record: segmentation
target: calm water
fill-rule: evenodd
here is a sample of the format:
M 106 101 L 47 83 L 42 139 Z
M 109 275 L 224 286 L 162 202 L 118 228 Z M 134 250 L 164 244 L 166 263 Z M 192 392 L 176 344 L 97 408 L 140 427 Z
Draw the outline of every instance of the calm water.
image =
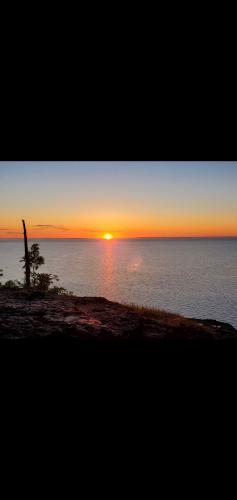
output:
M 180 313 L 190 317 L 211 318 L 229 322 L 237 328 L 237 238 L 199 239 L 187 238 L 183 239 L 138 239 L 105 241 L 101 240 L 79 240 L 75 239 L 41 240 L 30 240 L 29 244 L 40 242 L 40 251 L 45 258 L 46 264 L 41 268 L 41 272 L 49 272 L 57 274 L 61 280 L 58 284 L 79 295 L 88 296 L 103 296 L 114 301 L 130 302 L 163 308 L 167 310 Z M 3 281 L 10 279 L 22 279 L 23 273 L 19 260 L 24 253 L 23 240 L 4 240 L 0 239 L 0 266 L 4 271 Z

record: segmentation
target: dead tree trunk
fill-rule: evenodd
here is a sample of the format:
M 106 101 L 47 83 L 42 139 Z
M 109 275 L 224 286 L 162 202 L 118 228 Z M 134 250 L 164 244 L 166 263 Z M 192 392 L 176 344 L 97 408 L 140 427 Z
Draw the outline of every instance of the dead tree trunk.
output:
M 28 249 L 27 234 L 26 229 L 25 222 L 26 221 L 22 220 L 24 232 L 24 237 L 25 255 L 25 286 L 26 288 L 30 288 L 30 262 Z

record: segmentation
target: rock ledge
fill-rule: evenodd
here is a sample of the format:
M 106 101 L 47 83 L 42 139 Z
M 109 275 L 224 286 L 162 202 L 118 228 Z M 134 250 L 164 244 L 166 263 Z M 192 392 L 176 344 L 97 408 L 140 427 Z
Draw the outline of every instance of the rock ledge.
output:
M 141 339 L 174 340 L 182 339 L 207 340 L 230 339 L 237 338 L 237 331 L 229 324 L 206 319 L 187 319 L 177 315 L 181 319 L 179 323 L 171 320 L 177 316 L 166 313 L 162 318 L 162 311 L 159 317 L 152 315 L 144 314 L 135 308 L 109 301 L 102 297 L 57 296 L 51 293 L 30 292 L 20 289 L 15 290 L 3 288 L 0 292 L 0 339 L 11 339 L 47 337 L 89 339 L 107 340 L 116 339 Z

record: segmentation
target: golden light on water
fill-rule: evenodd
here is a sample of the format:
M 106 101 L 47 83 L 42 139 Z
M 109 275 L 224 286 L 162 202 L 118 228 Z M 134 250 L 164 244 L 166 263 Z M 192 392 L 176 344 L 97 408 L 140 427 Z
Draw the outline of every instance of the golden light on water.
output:
M 113 239 L 113 235 L 109 233 L 107 233 L 103 235 L 103 238 L 107 240 L 109 240 Z

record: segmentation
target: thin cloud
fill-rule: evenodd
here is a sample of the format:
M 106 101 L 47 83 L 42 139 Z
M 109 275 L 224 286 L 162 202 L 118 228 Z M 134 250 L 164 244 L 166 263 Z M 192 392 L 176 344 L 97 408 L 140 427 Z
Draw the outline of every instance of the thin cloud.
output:
M 88 229 L 79 229 L 84 232 L 95 233 L 105 232 L 107 230 L 103 229 L 96 229 L 92 230 Z M 121 230 L 111 230 L 112 233 L 117 233 L 123 231 Z
M 54 229 L 58 229 L 64 231 L 69 231 L 69 228 L 67 228 L 63 226 L 58 226 L 47 224 L 37 224 L 39 225 L 35 225 L 34 228 L 46 229 L 49 228 Z
M 102 232 L 105 231 L 101 229 L 95 230 L 83 229 L 82 231 L 90 233 L 95 233 Z

